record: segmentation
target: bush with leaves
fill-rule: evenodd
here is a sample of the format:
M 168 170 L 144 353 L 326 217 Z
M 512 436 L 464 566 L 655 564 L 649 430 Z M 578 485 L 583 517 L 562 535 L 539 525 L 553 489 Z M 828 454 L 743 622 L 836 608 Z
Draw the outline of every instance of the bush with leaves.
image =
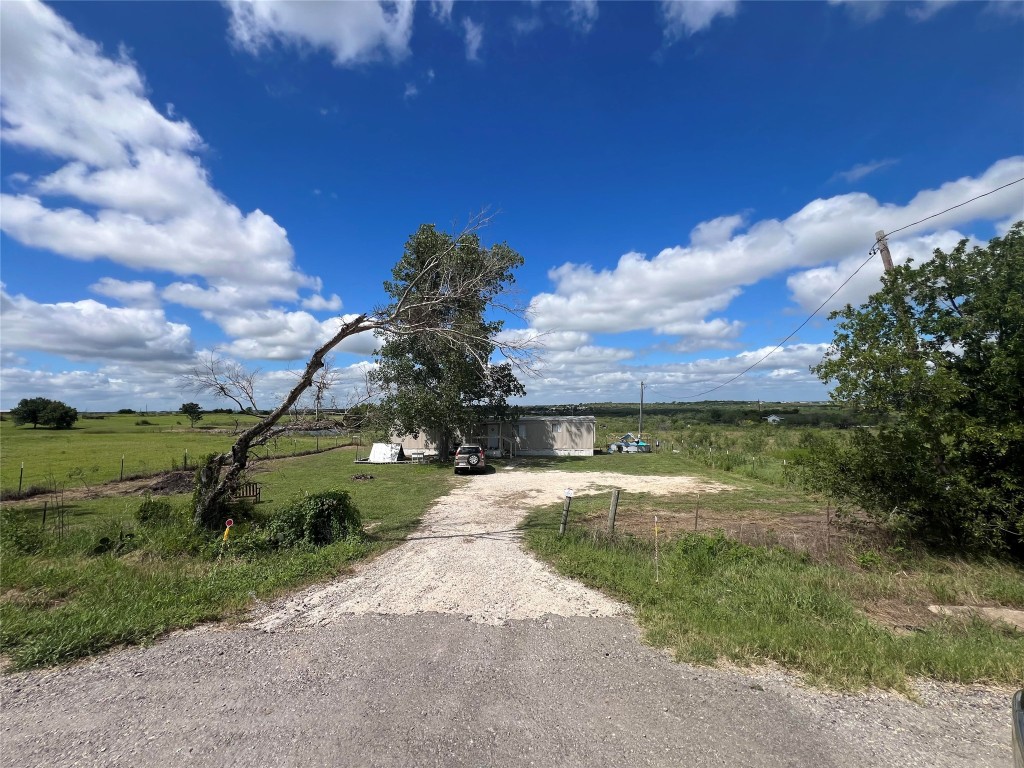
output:
M 39 520 L 33 518 L 31 513 L 26 510 L 19 510 L 0 507 L 0 551 L 8 556 L 16 554 L 22 555 L 38 553 L 45 546 L 46 537 Z
M 175 511 L 171 503 L 165 499 L 155 499 L 147 493 L 142 502 L 135 510 L 134 515 L 137 521 L 143 524 L 165 524 L 175 520 Z
M 272 540 L 282 547 L 289 547 L 303 544 L 315 546 L 321 546 L 360 533 L 362 529 L 360 516 L 347 491 L 333 490 L 314 494 L 307 494 L 299 498 L 272 519 L 267 528 Z
M 882 288 L 858 309 L 849 306 L 831 316 L 840 320 L 827 358 L 811 369 L 825 382 L 836 381 L 832 399 L 870 414 L 892 416 L 876 430 L 857 429 L 848 442 L 826 446 L 814 460 L 822 489 L 858 505 L 877 520 L 927 543 L 960 549 L 1024 552 L 1024 222 L 1017 222 L 1004 237 L 991 240 L 987 248 L 970 248 L 964 239 L 949 253 L 936 249 L 931 259 L 918 265 L 908 262 L 885 274 Z

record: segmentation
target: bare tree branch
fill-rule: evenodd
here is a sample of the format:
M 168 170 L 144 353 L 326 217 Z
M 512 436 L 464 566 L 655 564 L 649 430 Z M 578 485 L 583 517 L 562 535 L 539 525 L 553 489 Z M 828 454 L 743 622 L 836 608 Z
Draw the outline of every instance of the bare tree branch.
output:
M 201 358 L 191 372 L 185 376 L 186 384 L 190 390 L 198 394 L 211 394 L 217 397 L 230 400 L 236 404 L 241 412 L 251 408 L 253 412 L 258 412 L 255 397 L 255 384 L 261 369 L 248 370 L 233 360 L 218 357 L 211 352 L 208 356 Z

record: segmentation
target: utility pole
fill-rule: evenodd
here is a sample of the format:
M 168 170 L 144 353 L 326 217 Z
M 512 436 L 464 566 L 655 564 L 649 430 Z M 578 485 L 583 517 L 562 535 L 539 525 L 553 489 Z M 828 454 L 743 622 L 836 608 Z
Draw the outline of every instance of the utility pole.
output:
M 639 430 L 638 439 L 642 439 L 643 417 L 643 413 L 644 391 L 645 383 L 641 380 L 640 389 L 640 405 L 639 426 Z
M 876 245 L 879 247 L 881 254 L 885 272 L 890 272 L 893 268 L 893 263 L 887 242 L 886 235 L 883 229 L 875 233 L 876 237 Z

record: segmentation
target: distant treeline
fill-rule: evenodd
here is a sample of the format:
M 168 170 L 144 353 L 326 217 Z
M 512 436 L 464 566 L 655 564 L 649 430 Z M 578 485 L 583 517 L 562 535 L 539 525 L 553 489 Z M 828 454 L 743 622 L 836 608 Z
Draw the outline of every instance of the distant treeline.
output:
M 737 425 L 764 420 L 773 415 L 781 417 L 780 426 L 809 426 L 843 428 L 867 425 L 878 425 L 880 416 L 841 407 L 827 402 L 815 403 L 752 403 L 748 401 L 707 401 L 698 403 L 662 402 L 644 404 L 645 425 L 649 423 L 651 428 L 679 428 L 691 424 L 714 424 Z M 594 403 L 574 405 L 530 406 L 524 408 L 524 412 L 546 415 L 593 415 L 600 418 L 637 418 L 639 414 L 639 403 Z

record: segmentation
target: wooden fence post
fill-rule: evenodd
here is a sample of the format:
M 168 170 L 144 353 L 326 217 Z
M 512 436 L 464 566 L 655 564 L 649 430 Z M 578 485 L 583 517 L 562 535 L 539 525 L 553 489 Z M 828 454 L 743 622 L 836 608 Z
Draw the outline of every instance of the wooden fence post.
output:
M 619 500 L 620 490 L 617 489 L 612 491 L 608 521 L 609 531 L 609 535 L 613 535 L 614 533 L 615 520 L 617 512 L 617 508 Z
M 826 524 L 826 551 L 827 555 L 830 555 L 831 521 L 831 500 L 829 499 L 827 503 Z
M 659 563 L 659 539 L 658 516 L 654 515 L 655 553 L 655 581 L 660 582 Z

